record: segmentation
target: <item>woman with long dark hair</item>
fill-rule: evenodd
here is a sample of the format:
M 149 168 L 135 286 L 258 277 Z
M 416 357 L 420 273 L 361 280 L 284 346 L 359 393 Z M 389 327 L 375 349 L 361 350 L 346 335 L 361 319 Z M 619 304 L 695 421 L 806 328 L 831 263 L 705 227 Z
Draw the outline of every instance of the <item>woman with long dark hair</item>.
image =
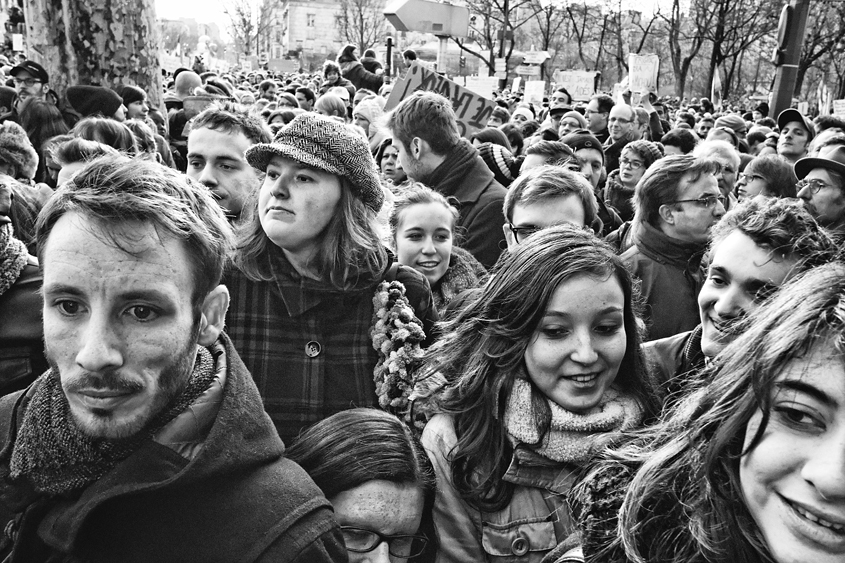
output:
M 438 474 L 438 493 L 434 517 L 441 538 L 440 562 L 497 561 L 499 556 L 511 561 L 539 561 L 563 544 L 577 550 L 578 542 L 566 502 L 571 485 L 593 455 L 621 432 L 639 427 L 658 410 L 652 384 L 643 365 L 635 308 L 636 296 L 631 276 L 613 250 L 584 229 L 564 224 L 538 232 L 500 260 L 486 285 L 443 329 L 443 335 L 427 354 L 427 369 L 448 381 L 435 407 L 437 413 L 425 427 L 422 439 Z

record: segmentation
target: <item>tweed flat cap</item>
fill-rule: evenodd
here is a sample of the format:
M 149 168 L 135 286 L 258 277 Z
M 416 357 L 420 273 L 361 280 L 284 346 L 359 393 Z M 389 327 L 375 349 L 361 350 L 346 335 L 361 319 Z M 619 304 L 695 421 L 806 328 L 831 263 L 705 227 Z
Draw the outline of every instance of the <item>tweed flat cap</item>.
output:
M 291 159 L 313 168 L 346 178 L 352 186 L 353 194 L 369 207 L 378 212 L 382 206 L 384 195 L 379 180 L 378 172 L 367 142 L 363 137 L 337 121 L 311 112 L 307 112 L 299 115 L 287 125 L 278 131 L 272 143 L 263 143 L 252 146 L 245 153 L 246 159 L 251 166 L 264 172 L 273 156 L 279 156 Z

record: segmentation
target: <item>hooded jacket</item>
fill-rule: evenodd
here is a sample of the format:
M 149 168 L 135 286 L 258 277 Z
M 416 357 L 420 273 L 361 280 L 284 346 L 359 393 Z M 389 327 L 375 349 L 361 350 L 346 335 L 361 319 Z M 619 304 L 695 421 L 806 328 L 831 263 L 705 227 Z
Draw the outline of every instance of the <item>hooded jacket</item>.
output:
M 227 336 L 223 335 L 209 350 L 215 358 L 217 380 L 198 400 L 104 476 L 73 496 L 45 497 L 33 491 L 24 480 L 11 481 L 9 464 L 17 430 L 31 397 L 32 388 L 0 398 L 0 433 L 4 438 L 0 459 L 0 514 L 6 526 L 0 552 L 7 562 L 176 562 L 296 562 L 347 561 L 345 548 L 328 502 L 301 467 L 282 457 L 284 447 L 263 407 L 255 385 Z

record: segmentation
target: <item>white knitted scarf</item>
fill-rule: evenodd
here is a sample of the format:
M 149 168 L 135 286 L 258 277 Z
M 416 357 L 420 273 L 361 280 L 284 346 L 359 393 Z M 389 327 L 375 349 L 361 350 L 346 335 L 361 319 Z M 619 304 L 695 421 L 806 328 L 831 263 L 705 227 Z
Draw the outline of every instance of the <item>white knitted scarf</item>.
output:
M 582 462 L 587 460 L 597 451 L 617 438 L 620 432 L 633 429 L 642 422 L 643 414 L 642 408 L 633 397 L 624 394 L 614 387 L 608 389 L 597 406 L 582 414 L 570 412 L 547 398 L 552 415 L 550 428 L 542 437 L 536 423 L 537 417 L 531 400 L 532 386 L 527 380 L 517 378 L 507 403 L 503 423 L 512 441 L 524 443 L 544 457 L 561 462 Z

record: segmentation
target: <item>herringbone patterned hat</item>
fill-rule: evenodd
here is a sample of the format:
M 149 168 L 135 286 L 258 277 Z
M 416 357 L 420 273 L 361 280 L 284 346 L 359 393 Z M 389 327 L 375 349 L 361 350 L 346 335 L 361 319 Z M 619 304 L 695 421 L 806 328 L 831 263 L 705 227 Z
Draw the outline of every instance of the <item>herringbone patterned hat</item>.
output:
M 380 184 L 376 165 L 366 140 L 343 124 L 312 112 L 307 112 L 299 115 L 287 125 L 278 131 L 272 143 L 265 143 L 254 145 L 246 151 L 245 156 L 251 166 L 264 172 L 273 156 L 280 156 L 294 160 L 303 164 L 347 179 L 352 186 L 353 192 L 364 204 L 378 212 L 382 205 L 384 197 Z

